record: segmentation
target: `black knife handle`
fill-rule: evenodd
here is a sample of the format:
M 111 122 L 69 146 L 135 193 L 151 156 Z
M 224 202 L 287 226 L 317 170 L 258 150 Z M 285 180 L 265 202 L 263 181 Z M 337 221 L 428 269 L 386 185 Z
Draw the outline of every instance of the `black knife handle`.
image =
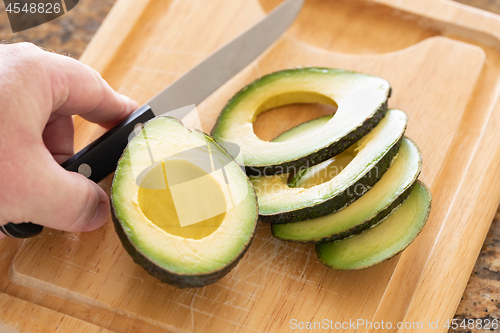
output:
M 112 172 L 116 168 L 117 163 L 128 143 L 130 135 L 133 132 L 136 125 L 141 124 L 155 117 L 154 113 L 148 105 L 144 105 L 135 111 L 117 125 L 111 129 L 60 165 L 67 170 L 77 172 L 82 174 L 91 180 L 97 183 L 102 180 Z M 0 231 L 8 236 L 16 238 L 27 238 L 35 236 L 42 233 L 43 227 L 32 223 L 21 223 L 17 224 L 9 223 L 0 227 Z
M 94 182 L 98 183 L 115 170 L 117 163 L 128 143 L 129 137 L 136 125 L 141 124 L 155 117 L 150 107 L 145 105 L 135 111 L 117 125 L 74 155 L 68 160 L 61 164 L 62 167 L 69 171 L 77 172 L 82 174 Z
M 13 238 L 28 238 L 33 237 L 41 233 L 43 229 L 42 226 L 31 223 L 21 223 L 17 224 L 11 223 L 7 223 L 6 225 L 0 226 L 0 231 L 6 235 Z

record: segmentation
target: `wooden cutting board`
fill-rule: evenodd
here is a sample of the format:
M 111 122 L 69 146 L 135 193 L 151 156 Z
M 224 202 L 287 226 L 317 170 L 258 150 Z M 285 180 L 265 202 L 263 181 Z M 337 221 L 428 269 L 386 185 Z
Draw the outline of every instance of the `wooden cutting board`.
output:
M 216 284 L 197 289 L 180 289 L 163 284 L 146 274 L 124 251 L 110 223 L 94 233 L 66 233 L 46 230 L 38 237 L 25 241 L 7 240 L 0 243 L 0 269 L 7 277 L 0 280 L 0 305 L 11 299 L 39 307 L 35 315 L 83 321 L 72 332 L 92 332 L 97 327 L 119 332 L 185 331 L 190 332 L 288 332 L 295 322 L 321 322 L 325 319 L 333 324 L 361 320 L 377 323 L 410 323 L 401 332 L 426 331 L 430 322 L 440 321 L 438 332 L 446 332 L 445 322 L 453 316 L 500 200 L 500 107 L 498 100 L 500 89 L 500 17 L 446 0 L 405 0 L 343 1 L 307 0 L 296 22 L 267 52 L 213 94 L 199 106 L 203 129 L 209 132 L 225 102 L 244 85 L 265 74 L 281 69 L 300 66 L 337 67 L 381 76 L 390 81 L 394 91 L 388 106 L 404 110 L 409 116 L 407 135 L 416 141 L 422 150 L 424 162 L 421 179 L 429 186 L 433 195 L 433 208 L 427 225 L 415 242 L 400 255 L 375 267 L 355 272 L 338 272 L 328 269 L 317 261 L 313 246 L 286 243 L 272 238 L 268 225 L 260 223 L 251 248 L 235 269 Z M 80 60 L 97 69 L 115 89 L 142 102 L 146 101 L 221 45 L 257 21 L 281 1 L 277 0 L 164 0 L 119 0 Z M 254 131 L 262 138 L 269 139 L 291 126 L 331 111 L 317 106 L 290 106 L 267 112 L 258 118 Z M 76 148 L 81 148 L 102 133 L 102 129 L 77 118 Z M 8 327 L 27 320 L 28 315 L 19 311 L 0 324 Z M 355 332 L 380 331 L 361 324 Z M 111 176 L 100 184 L 109 191 Z M 351 324 L 337 331 L 354 332 Z

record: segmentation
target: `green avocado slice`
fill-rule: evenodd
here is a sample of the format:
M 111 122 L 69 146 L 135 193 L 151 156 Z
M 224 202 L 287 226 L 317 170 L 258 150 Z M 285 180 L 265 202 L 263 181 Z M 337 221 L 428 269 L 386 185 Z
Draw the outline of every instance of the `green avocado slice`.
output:
M 386 115 L 378 125 L 368 134 L 356 143 L 352 150 L 356 155 L 340 173 L 328 181 L 308 188 L 302 187 L 288 187 L 289 174 L 271 176 L 250 177 L 255 189 L 258 197 L 260 218 L 262 222 L 281 223 L 290 223 L 319 217 L 330 214 L 350 204 L 363 195 L 381 178 L 391 164 L 398 151 L 407 123 L 407 116 L 404 112 L 392 109 L 388 111 Z
M 371 227 L 387 216 L 396 207 L 408 197 L 416 180 L 420 173 L 422 160 L 420 151 L 415 143 L 407 138 L 403 138 L 396 158 L 393 163 L 382 177 L 367 193 L 347 207 L 332 214 L 317 218 L 298 222 L 283 224 L 273 224 L 271 228 L 274 237 L 287 241 L 303 243 L 319 243 L 339 240 L 359 233 Z M 320 165 L 307 169 L 306 173 L 314 173 L 314 169 Z M 303 178 L 307 178 L 307 174 L 303 174 Z
M 323 68 L 297 68 L 277 72 L 264 76 L 243 88 L 228 102 L 222 111 L 212 132 L 214 139 L 222 144 L 226 142 L 239 145 L 248 175 L 267 175 L 288 173 L 299 167 L 310 167 L 339 154 L 361 138 L 377 125 L 387 110 L 387 102 L 391 89 L 389 83 L 382 78 L 344 70 Z M 321 130 L 296 140 L 280 142 L 268 142 L 258 139 L 253 130 L 253 124 L 258 114 L 269 109 L 293 103 L 323 103 L 337 106 L 337 110 L 333 117 Z
M 177 119 L 170 117 L 157 117 L 146 123 L 143 129 L 131 140 L 118 163 L 111 189 L 112 217 L 116 231 L 124 247 L 134 260 L 150 274 L 164 282 L 180 287 L 200 287 L 217 281 L 230 271 L 247 250 L 255 231 L 258 214 L 255 192 L 245 173 L 226 151 L 205 133 L 187 128 Z
M 272 142 L 281 142 L 300 139 L 305 139 L 309 136 L 315 132 L 319 131 L 324 126 L 332 119 L 333 115 L 327 115 L 329 116 L 324 116 L 305 122 L 290 129 L 284 132 L 272 140 Z
M 431 204 L 431 194 L 428 188 L 422 182 L 417 181 L 408 198 L 384 220 L 379 224 L 361 233 L 345 239 L 334 242 L 317 244 L 316 249 L 319 260 L 324 264 L 336 270 L 354 270 L 366 268 L 382 262 L 394 256 L 405 249 L 416 238 L 423 228 L 429 216 Z

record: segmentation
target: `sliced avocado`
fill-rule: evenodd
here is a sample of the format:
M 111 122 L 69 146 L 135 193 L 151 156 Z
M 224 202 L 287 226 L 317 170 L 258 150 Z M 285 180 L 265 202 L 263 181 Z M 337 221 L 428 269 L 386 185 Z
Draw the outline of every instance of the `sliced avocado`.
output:
M 297 170 L 293 173 L 293 177 L 289 178 L 288 185 L 290 187 L 303 187 L 308 188 L 314 183 L 314 179 L 309 179 L 313 174 L 315 179 L 316 178 L 324 176 L 320 182 L 325 182 L 327 177 L 332 178 L 342 170 L 355 156 L 354 145 L 353 145 L 341 153 L 333 157 L 310 168 L 302 167 Z M 284 132 L 272 140 L 272 142 L 282 142 L 306 137 L 312 133 L 321 129 L 334 115 L 328 115 L 311 120 L 296 126 Z M 314 169 L 316 171 L 312 173 L 306 171 Z M 301 186 L 297 183 L 301 180 Z
M 258 197 L 260 218 L 262 222 L 287 223 L 310 219 L 330 214 L 350 204 L 369 190 L 383 175 L 389 167 L 398 151 L 407 123 L 407 117 L 404 112 L 397 110 L 389 110 L 380 123 L 367 135 L 357 142 L 355 146 L 343 153 L 355 155 L 345 168 L 337 175 L 329 180 L 313 186 L 293 187 L 288 186 L 288 174 L 269 176 L 251 177 Z
M 357 235 L 339 241 L 327 243 L 323 243 L 316 245 L 316 249 L 319 260 L 326 265 L 334 269 L 341 270 L 354 270 L 366 268 L 382 262 L 394 256 L 405 249 L 418 235 L 423 228 L 429 216 L 431 204 L 431 194 L 428 188 L 422 182 L 417 181 L 408 198 L 384 220 L 379 224 Z
M 303 123 L 296 126 L 284 132 L 272 140 L 272 142 L 281 142 L 306 138 L 312 134 L 321 130 L 323 126 L 324 126 L 332 119 L 333 115 L 326 115 L 328 116 L 323 116 Z
M 113 180 L 111 192 L 112 216 L 116 231 L 124 247 L 134 260 L 150 274 L 167 283 L 181 287 L 200 287 L 217 281 L 230 271 L 243 255 L 249 246 L 255 230 L 258 213 L 255 192 L 245 173 L 226 151 L 205 133 L 184 127 L 180 121 L 171 117 L 157 117 L 148 122 L 145 126 L 130 142 L 119 161 Z
M 288 173 L 301 166 L 310 167 L 339 154 L 361 138 L 377 125 L 387 110 L 387 99 L 390 94 L 390 84 L 382 78 L 344 70 L 323 68 L 297 68 L 277 72 L 264 76 L 243 88 L 228 102 L 222 111 L 212 132 L 214 139 L 222 144 L 229 142 L 238 145 L 241 149 L 247 174 L 252 175 L 267 175 Z M 259 114 L 272 108 L 294 103 L 323 103 L 337 106 L 337 111 L 331 120 L 327 122 L 321 130 L 291 141 L 266 142 L 257 137 L 253 129 L 253 123 Z
M 407 138 L 403 138 L 400 149 L 394 162 L 382 177 L 367 193 L 347 207 L 332 214 L 317 218 L 298 222 L 283 224 L 273 224 L 271 228 L 274 237 L 284 240 L 302 243 L 318 243 L 339 240 L 361 232 L 376 224 L 388 215 L 408 197 L 417 178 L 420 173 L 422 160 L 420 151 L 415 143 Z M 317 172 L 313 169 L 319 169 L 321 164 L 308 169 L 301 179 L 312 179 L 316 173 L 321 174 L 322 169 Z

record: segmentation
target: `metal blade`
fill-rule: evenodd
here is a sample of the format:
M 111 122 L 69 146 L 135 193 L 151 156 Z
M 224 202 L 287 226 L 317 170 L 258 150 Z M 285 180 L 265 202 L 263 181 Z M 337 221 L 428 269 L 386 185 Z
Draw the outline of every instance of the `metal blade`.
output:
M 249 64 L 274 42 L 277 38 L 281 36 L 292 23 L 302 7 L 304 0 L 286 0 L 256 24 L 213 53 L 207 58 L 163 90 L 148 102 L 146 104 L 150 106 L 153 112 L 157 116 L 182 107 L 200 103 L 213 92 Z

